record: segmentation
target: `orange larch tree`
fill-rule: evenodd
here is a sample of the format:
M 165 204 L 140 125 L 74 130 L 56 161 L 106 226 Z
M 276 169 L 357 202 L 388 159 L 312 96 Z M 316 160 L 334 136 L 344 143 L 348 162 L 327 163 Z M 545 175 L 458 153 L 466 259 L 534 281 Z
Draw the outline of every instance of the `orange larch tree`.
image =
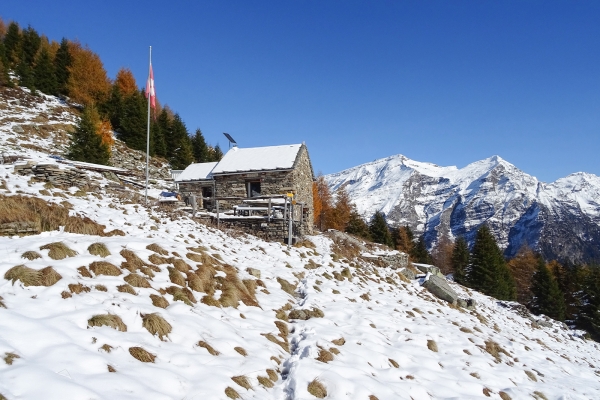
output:
M 118 72 L 115 79 L 114 83 L 123 97 L 127 97 L 131 95 L 138 90 L 137 84 L 135 78 L 133 74 L 129 68 L 121 68 Z
M 70 97 L 75 101 L 87 105 L 100 104 L 106 100 L 110 92 L 111 85 L 99 56 L 87 47 L 83 48 L 79 42 L 69 42 L 69 52 L 72 58 L 72 63 L 68 69 L 70 74 L 67 86 Z
M 508 262 L 508 266 L 514 278 L 517 291 L 517 300 L 522 304 L 528 304 L 531 300 L 533 295 L 530 289 L 534 272 L 535 274 L 538 259 L 534 251 L 525 244 L 518 252 L 515 257 Z

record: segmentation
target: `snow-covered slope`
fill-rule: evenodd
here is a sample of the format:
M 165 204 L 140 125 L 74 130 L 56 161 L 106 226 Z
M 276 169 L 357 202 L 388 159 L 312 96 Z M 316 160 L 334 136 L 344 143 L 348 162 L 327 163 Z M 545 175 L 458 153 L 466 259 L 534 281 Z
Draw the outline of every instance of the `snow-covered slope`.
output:
M 442 234 L 449 234 L 452 238 L 462 235 L 471 241 L 479 226 L 484 223 L 488 224 L 509 256 L 514 255 L 524 243 L 542 252 L 548 258 L 566 259 L 577 262 L 600 259 L 600 177 L 591 174 L 577 173 L 548 184 L 541 182 L 497 156 L 472 163 L 461 169 L 413 161 L 401 155 L 396 155 L 325 176 L 332 189 L 345 188 L 363 215 L 368 217 L 378 210 L 385 213 L 390 223 L 396 225 L 407 224 L 419 233 L 424 233 L 428 243 L 432 243 Z
M 307 387 L 316 379 L 322 383 L 329 399 L 396 399 L 495 398 L 600 399 L 600 348 L 562 324 L 542 319 L 536 322 L 512 310 L 503 303 L 452 284 L 462 297 L 473 297 L 478 303 L 475 311 L 456 308 L 430 295 L 416 280 L 406 281 L 394 270 L 373 265 L 351 246 L 326 235 L 313 236 L 303 247 L 290 248 L 239 233 L 216 230 L 176 214 L 168 214 L 130 202 L 129 197 L 110 194 L 101 176 L 90 173 L 103 189 L 84 195 L 76 188 L 58 189 L 13 174 L 11 165 L 0 166 L 1 196 L 34 196 L 53 203 L 70 202 L 73 215 L 86 216 L 106 226 L 106 232 L 117 228 L 127 235 L 112 237 L 66 233 L 61 229 L 32 236 L 0 238 L 0 298 L 0 351 L 0 394 L 8 399 L 215 399 L 228 398 L 257 399 L 315 399 Z M 62 278 L 50 286 L 25 286 L 21 280 L 5 280 L 5 274 L 18 264 L 37 270 L 51 266 Z M 157 312 L 172 328 L 162 339 L 143 327 L 144 317 Z M 218 286 L 213 294 L 192 285 L 190 275 L 177 285 L 176 270 L 185 270 L 194 275 L 207 277 Z M 236 301 L 237 306 L 224 306 L 232 288 L 224 282 L 243 282 L 254 301 Z M 119 316 L 127 331 L 89 324 L 92 317 L 105 314 Z M 78 254 L 60 259 L 41 247 L 60 241 Z M 132 269 L 147 280 L 149 287 L 131 287 L 127 292 L 118 289 L 131 280 Z M 153 362 L 142 362 L 132 356 L 129 349 L 140 347 L 156 357 Z M 105 261 L 115 266 L 118 274 L 105 276 L 92 266 Z M 135 253 L 144 264 L 136 270 L 126 258 L 124 250 Z M 90 244 L 103 243 L 111 255 L 92 255 Z M 302 309 L 312 311 L 310 320 L 294 319 Z M 166 309 L 154 305 L 151 296 L 164 298 Z M 41 258 L 22 257 L 27 252 L 37 252 Z

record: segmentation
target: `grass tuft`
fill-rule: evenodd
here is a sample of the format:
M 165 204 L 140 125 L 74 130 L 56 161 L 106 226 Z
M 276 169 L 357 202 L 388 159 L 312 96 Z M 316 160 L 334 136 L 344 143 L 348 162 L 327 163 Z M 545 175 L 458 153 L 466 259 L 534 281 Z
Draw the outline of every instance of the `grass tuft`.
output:
M 98 284 L 100 285 L 95 285 L 94 287 L 97 291 L 106 292 L 107 292 L 107 287 L 104 285 L 102 285 Z
M 133 295 L 137 295 L 137 294 L 132 286 L 128 284 L 118 285 L 117 288 L 118 292 L 131 294 Z
M 296 285 L 292 285 L 291 283 L 284 279 L 277 276 L 277 280 L 280 285 L 282 290 L 293 296 L 294 296 L 296 288 Z
M 83 266 L 77 268 L 78 271 L 82 277 L 92 278 L 92 276 L 90 272 L 87 267 Z
M 172 326 L 161 316 L 157 313 L 150 314 L 142 315 L 142 319 L 143 321 L 142 326 L 150 332 L 153 336 L 158 335 L 161 341 L 165 339 L 172 330 Z
M 266 388 L 271 388 L 275 385 L 274 384 L 268 377 L 261 376 L 258 376 L 257 378 L 260 385 L 261 385 Z
M 249 354 L 247 352 L 244 348 L 237 346 L 239 347 L 234 347 L 234 350 L 240 354 L 241 355 L 245 357 Z
M 122 274 L 122 271 L 116 266 L 108 262 L 104 261 L 96 261 L 89 264 L 89 269 L 96 275 L 118 276 Z
M 191 291 L 187 288 L 183 288 L 175 286 L 171 286 L 165 290 L 166 292 L 172 295 L 174 301 L 181 301 L 190 306 L 193 306 L 193 303 L 196 303 L 196 300 Z
M 154 243 L 149 245 L 145 248 L 161 255 L 169 255 L 169 252 L 161 247 L 160 245 Z
M 317 360 L 324 363 L 327 363 L 334 360 L 334 358 L 333 354 L 329 351 L 325 349 L 320 349 L 319 352 L 318 357 L 315 359 Z
M 274 382 L 277 382 L 278 378 L 277 372 L 273 369 L 268 369 L 266 370 L 268 377 L 269 375 L 269 379 Z
M 22 282 L 24 286 L 52 286 L 63 277 L 55 271 L 52 267 L 47 267 L 40 270 L 36 270 L 23 265 L 19 265 L 10 269 L 5 273 L 4 278 L 8 280 L 11 280 L 13 285 L 18 280 Z
M 393 359 L 389 358 L 388 360 L 393 367 L 395 368 L 399 368 L 399 366 L 398 362 L 397 362 Z
M 78 284 L 69 284 L 68 287 L 70 292 L 75 294 L 79 294 L 83 292 L 90 292 L 90 288 L 80 283 L 76 283 Z
M 155 359 L 156 359 L 156 355 L 150 353 L 141 347 L 131 347 L 130 349 L 129 347 L 129 352 L 133 357 L 142 362 L 150 362 L 154 363 Z
M 5 308 L 5 309 L 7 308 L 3 301 L 3 299 L 1 295 L 0 297 L 0 308 Z
M 162 296 L 157 295 L 155 294 L 151 294 L 150 297 L 154 306 L 157 307 L 165 309 L 169 306 L 169 302 Z
M 537 379 L 534 373 L 528 370 L 524 370 L 525 373 L 531 381 L 536 382 L 537 382 Z
M 186 286 L 186 282 L 184 277 L 181 272 L 176 269 L 173 267 L 168 267 L 170 281 L 175 284 L 181 286 Z
M 308 384 L 307 391 L 314 396 L 318 398 L 324 398 L 327 396 L 327 392 L 326 388 L 318 378 L 315 378 Z
M 116 370 L 113 366 L 112 366 L 108 364 L 107 366 L 108 372 L 112 373 L 117 371 Z
M 266 334 L 260 334 L 263 336 L 268 340 L 280 346 L 284 350 L 289 353 L 290 353 L 289 345 L 287 341 L 279 340 L 273 335 L 270 333 Z
M 121 318 L 117 315 L 111 314 L 100 314 L 94 316 L 88 320 L 88 327 L 93 327 L 108 326 L 114 329 L 118 330 L 122 332 L 127 332 L 127 326 L 123 322 Z
M 428 341 L 427 339 L 427 348 L 432 351 L 434 352 L 438 352 L 438 350 L 437 343 L 433 340 L 429 339 Z
M 129 283 L 130 285 L 134 287 L 145 288 L 150 288 L 151 286 L 147 279 L 135 273 L 133 273 L 128 275 L 124 278 L 125 282 Z
M 512 400 L 512 399 L 506 392 L 502 391 L 501 391 L 498 393 L 501 399 L 504 400 Z
M 25 251 L 20 257 L 29 260 L 33 260 L 38 259 L 43 257 L 37 252 L 35 251 Z
M 87 250 L 91 255 L 95 255 L 104 258 L 112 254 L 110 252 L 104 243 L 97 242 L 90 245 Z
M 186 273 L 191 270 L 191 267 L 183 260 L 179 258 L 174 258 L 172 261 L 172 263 L 177 270 L 183 273 Z
M 18 354 L 10 352 L 6 352 L 5 355 L 4 359 L 3 357 L 4 362 L 8 365 L 12 365 L 15 359 L 21 358 L 20 357 Z
M 213 348 L 211 345 L 204 341 L 199 341 L 197 345 L 200 347 L 204 348 L 213 356 L 217 356 L 221 353 L 220 352 Z
M 230 387 L 227 387 L 225 390 L 225 394 L 228 398 L 233 399 L 239 399 L 241 398 L 237 391 Z
M 48 256 L 54 260 L 60 260 L 64 259 L 68 257 L 74 257 L 77 253 L 61 242 L 53 242 L 40 247 L 40 250 L 49 250 Z
M 130 272 L 134 272 L 139 269 L 145 266 L 145 264 L 133 251 L 126 249 L 120 250 L 120 255 L 126 260 L 124 268 L 128 269 Z
M 107 353 L 111 353 L 111 352 L 113 348 L 113 346 L 106 344 L 103 345 L 99 348 Z
M 339 339 L 332 340 L 332 343 L 336 345 L 337 346 L 343 346 L 345 343 L 346 342 L 344 338 L 343 337 Z
M 253 389 L 247 377 L 245 376 L 235 376 L 231 378 L 235 383 L 244 388 L 247 390 Z

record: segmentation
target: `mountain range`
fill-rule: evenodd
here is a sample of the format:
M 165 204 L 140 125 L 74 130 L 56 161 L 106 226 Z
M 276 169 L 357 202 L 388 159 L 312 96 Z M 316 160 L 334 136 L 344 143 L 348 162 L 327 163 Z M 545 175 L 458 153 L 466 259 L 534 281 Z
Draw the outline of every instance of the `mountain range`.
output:
M 409 225 L 417 234 L 423 234 L 430 248 L 444 235 L 454 238 L 462 236 L 471 244 L 479 227 L 484 223 L 489 226 L 507 257 L 513 257 L 522 246 L 526 245 L 539 252 L 546 258 L 575 263 L 600 262 L 600 177 L 588 173 L 578 172 L 550 183 L 542 182 L 498 156 L 474 162 L 462 168 L 441 166 L 412 160 L 402 155 L 395 155 L 325 176 L 331 190 L 345 188 L 361 214 L 367 219 L 377 211 L 383 212 L 391 226 Z

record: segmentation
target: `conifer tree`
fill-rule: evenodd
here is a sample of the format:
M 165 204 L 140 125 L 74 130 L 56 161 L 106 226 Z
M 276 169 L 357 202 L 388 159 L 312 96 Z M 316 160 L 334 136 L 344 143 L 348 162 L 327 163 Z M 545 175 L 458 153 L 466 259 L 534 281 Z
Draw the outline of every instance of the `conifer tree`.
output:
M 156 126 L 154 142 L 154 147 L 155 155 L 160 157 L 167 158 L 167 149 L 166 138 L 171 136 L 170 128 L 171 130 L 171 120 L 169 114 L 168 107 L 164 107 L 159 113 L 155 124 Z
M 54 60 L 55 71 L 57 83 L 57 90 L 58 94 L 64 95 L 68 95 L 68 89 L 67 85 L 69 80 L 70 72 L 69 74 L 69 69 L 72 63 L 72 59 L 69 48 L 69 43 L 67 39 L 63 38 L 57 51 Z
M 355 206 L 353 206 L 349 216 L 349 220 L 345 232 L 362 238 L 366 240 L 372 240 L 368 225 L 357 211 Z
M 97 106 L 103 103 L 108 99 L 111 89 L 111 85 L 101 60 L 99 56 L 86 47 L 82 47 L 78 42 L 69 42 L 69 52 L 72 58 L 72 64 L 68 67 L 69 75 L 69 79 L 67 84 L 68 94 L 72 99 L 85 105 L 93 105 Z
M 454 281 L 460 284 L 465 284 L 466 271 L 468 267 L 470 258 L 468 245 L 464 237 L 460 236 L 455 242 L 453 249 L 451 260 L 452 268 L 454 272 Z
M 21 44 L 21 48 L 22 54 L 21 60 L 25 62 L 32 69 L 39 49 L 41 45 L 41 38 L 35 29 L 30 26 L 22 32 Z
M 585 273 L 582 277 L 583 278 L 582 287 L 582 291 L 580 299 L 581 305 L 576 321 L 578 327 L 587 330 L 588 332 L 595 341 L 600 341 L 600 266 L 592 266 L 591 268 L 587 266 Z
M 508 262 L 508 266 L 515 280 L 517 295 L 517 299 L 521 304 L 528 305 L 531 301 L 533 296 L 531 291 L 532 279 L 538 265 L 538 256 L 525 244 L 518 252 L 515 257 Z
M 35 94 L 35 84 L 33 69 L 26 61 L 22 58 L 16 68 L 16 72 L 19 77 L 19 86 L 28 88 Z
M 371 220 L 371 222 L 369 225 L 369 229 L 372 239 L 374 242 L 386 245 L 393 248 L 393 243 L 390 231 L 384 215 L 381 211 L 376 211 Z
M 167 138 L 168 149 L 167 147 L 168 155 L 168 159 L 173 169 L 184 169 L 194 161 L 193 151 L 190 138 L 189 137 L 187 129 L 179 114 L 175 114 L 171 123 L 170 133 L 171 137 Z
M 223 157 L 224 156 L 223 152 L 220 147 L 218 143 L 214 148 L 214 152 L 213 161 L 220 161 Z
M 195 132 L 194 136 L 192 138 L 192 144 L 195 161 L 199 163 L 208 162 L 210 157 L 208 145 L 207 145 L 204 137 L 199 127 Z
M 532 279 L 531 292 L 533 296 L 530 302 L 529 306 L 533 313 L 538 314 L 543 314 L 558 321 L 564 321 L 565 317 L 565 305 L 563 295 L 556 281 L 549 271 L 542 257 L 538 256 L 537 267 Z
M 97 133 L 99 118 L 97 111 L 92 107 L 86 107 L 83 112 L 74 132 L 72 132 L 70 145 L 67 154 L 67 158 L 76 161 L 80 161 L 108 165 L 110 154 L 108 145 L 102 142 L 102 137 Z
M 494 237 L 487 226 L 484 225 L 478 230 L 471 254 L 469 267 L 466 276 L 466 281 L 469 286 L 485 294 L 501 300 L 512 300 L 516 297 L 516 293 L 512 277 Z
M 146 101 L 143 95 L 140 91 L 136 91 L 131 95 L 124 99 L 121 115 L 119 119 L 119 128 L 118 135 L 119 139 L 125 142 L 130 148 L 142 151 L 146 151 L 147 131 L 147 112 Z
M 429 253 L 425 242 L 424 235 L 420 235 L 410 255 L 413 262 L 427 264 L 432 264 L 432 259 Z
M 10 69 L 14 69 L 19 64 L 21 57 L 21 31 L 19 25 L 14 21 L 9 24 L 3 43 L 5 47 L 5 53 L 7 61 L 7 67 Z
M 56 76 L 53 63 L 50 55 L 47 49 L 45 48 L 40 51 L 33 73 L 34 75 L 34 82 L 35 88 L 46 94 L 57 94 L 57 87 Z
M 412 253 L 414 245 L 413 238 L 414 240 L 414 235 L 411 228 L 407 225 L 400 227 L 394 231 L 393 237 L 396 249 L 409 255 Z

